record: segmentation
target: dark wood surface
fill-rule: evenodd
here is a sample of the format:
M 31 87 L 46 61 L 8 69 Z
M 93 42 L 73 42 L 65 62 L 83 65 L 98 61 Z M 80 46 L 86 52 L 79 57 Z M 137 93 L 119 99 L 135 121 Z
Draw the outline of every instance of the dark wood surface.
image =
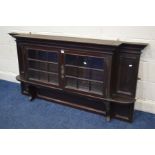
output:
M 10 35 L 16 38 L 20 75 L 16 77 L 21 83 L 21 89 L 23 94 L 29 95 L 31 100 L 37 97 L 49 100 L 77 108 L 105 115 L 108 121 L 112 118 L 117 118 L 131 122 L 133 118 L 135 97 L 140 55 L 142 49 L 146 47 L 146 44 L 142 43 L 136 43 L 116 41 L 82 38 L 78 38 L 59 36 L 52 36 L 29 34 L 24 34 L 10 33 Z

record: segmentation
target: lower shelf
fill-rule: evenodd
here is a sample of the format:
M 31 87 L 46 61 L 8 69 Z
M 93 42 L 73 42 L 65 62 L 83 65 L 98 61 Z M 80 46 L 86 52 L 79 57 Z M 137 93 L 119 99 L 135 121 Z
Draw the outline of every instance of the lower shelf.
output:
M 58 103 L 80 109 L 88 111 L 102 115 L 106 116 L 106 110 L 104 101 L 93 99 L 90 98 L 77 95 L 68 93 L 61 90 L 59 90 L 51 89 L 39 86 L 40 87 L 33 86 L 37 88 L 36 89 L 37 93 L 36 92 L 36 97 L 54 102 L 54 103 Z M 111 103 L 111 112 L 110 114 L 111 118 L 116 118 L 127 121 L 131 122 L 132 121 L 133 111 L 133 105 L 135 104 L 126 104 L 128 105 L 119 104 L 112 102 Z M 27 95 L 29 94 L 28 89 L 31 85 L 21 82 L 22 89 L 22 93 Z
M 37 95 L 38 97 L 39 98 L 48 100 L 54 102 L 69 106 L 71 106 L 71 107 L 80 109 L 92 112 L 103 115 L 106 115 L 106 112 L 102 110 L 97 109 L 89 107 L 86 106 L 81 104 L 80 106 L 80 104 L 72 103 L 73 102 L 63 100 L 63 101 L 58 99 L 46 97 L 47 96 Z

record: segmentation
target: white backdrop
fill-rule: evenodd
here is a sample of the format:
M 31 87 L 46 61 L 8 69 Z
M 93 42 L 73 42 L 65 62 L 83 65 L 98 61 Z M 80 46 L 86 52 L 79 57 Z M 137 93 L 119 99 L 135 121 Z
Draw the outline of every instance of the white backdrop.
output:
M 149 46 L 143 50 L 143 53 L 141 57 L 140 63 L 139 76 L 142 79 L 138 81 L 136 99 L 137 97 L 136 108 L 137 109 L 145 111 L 155 113 L 155 70 L 155 32 L 155 27 L 115 27 L 117 26 L 111 27 L 74 27 L 39 27 L 41 26 L 35 27 L 23 27 L 25 26 L 19 27 L 14 27 L 8 26 L 10 27 L 0 27 L 0 79 L 3 79 L 11 81 L 16 82 L 15 77 L 18 73 L 18 64 L 16 50 L 16 45 L 14 39 L 7 34 L 10 32 L 29 32 L 41 34 L 62 35 L 69 36 L 82 37 L 86 37 L 102 39 L 111 39 L 113 40 L 118 39 L 124 41 L 134 41 L 149 43 Z

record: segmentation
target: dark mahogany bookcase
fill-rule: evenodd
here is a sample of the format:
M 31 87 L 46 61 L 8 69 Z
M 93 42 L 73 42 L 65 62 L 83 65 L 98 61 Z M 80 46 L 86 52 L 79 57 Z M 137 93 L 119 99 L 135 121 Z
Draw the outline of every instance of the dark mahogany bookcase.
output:
M 19 71 L 20 75 L 17 76 L 17 80 L 21 82 L 21 90 L 23 94 L 30 96 L 30 100 L 32 100 L 36 97 L 48 100 L 54 102 L 85 110 L 106 116 L 106 119 L 117 118 L 131 122 L 133 119 L 135 96 L 139 62 L 141 51 L 147 45 L 140 43 L 129 43 L 117 41 L 111 41 L 92 39 L 58 36 L 54 36 L 31 34 L 27 34 L 9 33 L 12 37 L 16 38 L 19 67 Z

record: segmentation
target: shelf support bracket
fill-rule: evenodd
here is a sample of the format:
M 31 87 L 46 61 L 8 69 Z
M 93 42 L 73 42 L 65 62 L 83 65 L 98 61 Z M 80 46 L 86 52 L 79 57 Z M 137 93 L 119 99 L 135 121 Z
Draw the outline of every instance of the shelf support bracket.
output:
M 28 89 L 29 96 L 29 100 L 32 101 L 36 98 L 37 92 L 35 87 L 33 86 L 29 86 Z
M 109 102 L 105 102 L 106 112 L 106 121 L 109 122 L 110 122 L 111 118 L 111 103 Z

